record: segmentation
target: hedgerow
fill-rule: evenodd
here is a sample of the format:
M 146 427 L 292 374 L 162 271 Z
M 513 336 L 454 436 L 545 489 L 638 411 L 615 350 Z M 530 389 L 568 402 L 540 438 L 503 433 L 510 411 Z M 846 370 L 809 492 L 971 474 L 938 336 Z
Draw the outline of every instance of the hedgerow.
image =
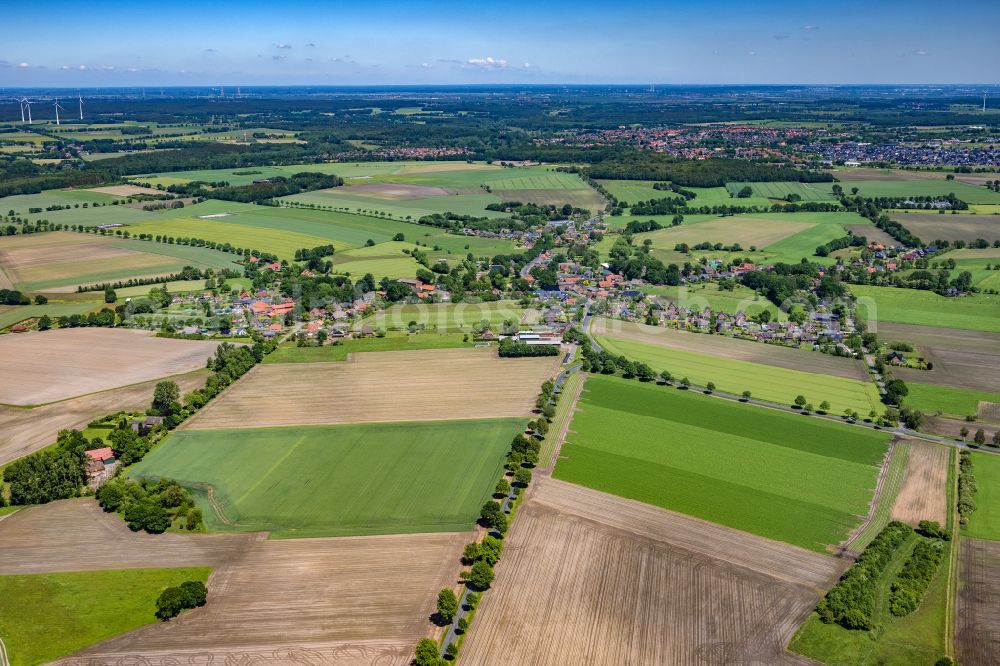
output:
M 914 611 L 919 605 L 931 580 L 936 572 L 942 557 L 944 549 L 942 540 L 920 540 L 915 548 L 892 584 L 890 595 L 890 612 L 897 616 L 904 616 Z

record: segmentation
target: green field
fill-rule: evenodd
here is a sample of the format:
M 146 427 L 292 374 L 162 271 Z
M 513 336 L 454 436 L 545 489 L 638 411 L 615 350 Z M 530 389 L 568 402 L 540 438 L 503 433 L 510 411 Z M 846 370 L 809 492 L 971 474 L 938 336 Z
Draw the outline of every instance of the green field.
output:
M 595 336 L 595 340 L 608 352 L 647 363 L 657 371 L 669 370 L 677 381 L 686 376 L 694 385 L 703 386 L 710 381 L 715 383 L 718 390 L 738 395 L 749 389 L 755 398 L 790 406 L 800 393 L 816 408 L 825 400 L 831 404 L 830 413 L 840 415 L 847 407 L 866 416 L 872 408 L 880 412 L 882 408 L 875 384 L 834 376 L 793 370 L 745 361 L 712 356 L 667 348 L 662 346 L 604 336 Z
M 993 192 L 984 187 L 953 181 L 946 181 L 943 174 L 940 180 L 929 179 L 889 181 L 882 180 L 860 181 L 843 180 L 839 183 L 846 193 L 851 193 L 854 187 L 858 187 L 860 196 L 870 197 L 944 196 L 953 192 L 957 198 L 970 204 L 1000 204 L 1000 193 Z M 832 184 L 826 184 L 826 186 L 832 189 Z
M 976 479 L 977 491 L 975 497 L 976 509 L 969 517 L 968 525 L 963 529 L 963 533 L 970 537 L 993 540 L 1000 540 L 1000 455 L 975 452 L 972 456 L 973 464 L 973 473 Z
M 189 580 L 206 581 L 210 572 L 207 567 L 184 568 L 134 569 L 0 576 L 0 631 L 12 666 L 28 666 L 47 662 L 73 653 L 82 648 L 157 621 L 155 617 L 155 602 L 162 590 Z
M 657 181 L 629 180 L 599 180 L 598 183 L 602 186 L 613 196 L 621 202 L 632 204 L 642 201 L 673 196 L 672 192 L 654 189 L 653 186 Z
M 469 194 L 433 196 L 408 199 L 391 199 L 365 195 L 351 191 L 351 187 L 344 187 L 303 193 L 280 198 L 281 201 L 289 201 L 320 207 L 348 208 L 350 212 L 369 214 L 380 212 L 398 220 L 417 219 L 428 214 L 451 212 L 459 214 L 483 217 L 507 217 L 505 213 L 486 210 L 487 205 L 500 202 L 500 197 L 484 192 Z
M 47 190 L 38 194 L 15 195 L 4 197 L 0 203 L 0 207 L 5 215 L 12 209 L 19 216 L 28 216 L 29 208 L 39 207 L 43 209 L 42 217 L 59 211 L 45 212 L 44 208 L 55 205 L 71 206 L 94 202 L 109 203 L 119 198 L 111 195 L 83 190 L 58 189 L 56 190 Z M 79 212 L 85 209 L 79 208 L 74 210 Z M 31 214 L 33 220 L 35 215 Z
M 979 401 L 994 402 L 1000 402 L 1000 393 L 987 392 L 940 385 L 935 385 L 912 382 L 906 382 L 909 393 L 905 399 L 905 404 L 926 414 L 940 412 L 960 417 L 977 414 Z
M 293 343 L 283 345 L 264 358 L 264 364 L 283 363 L 304 363 L 344 361 L 349 353 L 368 352 L 407 351 L 448 348 L 472 347 L 473 343 L 464 339 L 466 334 L 458 333 L 446 333 L 422 332 L 415 334 L 390 331 L 383 337 L 365 338 L 344 340 L 337 344 L 328 344 L 321 347 L 299 347 Z
M 755 197 L 784 200 L 789 194 L 798 194 L 802 202 L 815 201 L 822 201 L 833 202 L 834 198 L 827 183 L 771 182 L 741 182 L 739 183 L 727 183 L 726 189 L 734 196 L 746 186 L 750 186 L 753 191 Z
M 476 420 L 178 431 L 128 472 L 130 477 L 169 477 L 195 489 L 214 488 L 214 503 L 221 508 L 223 516 L 213 509 L 206 492 L 197 493 L 208 527 L 215 530 L 270 531 L 276 537 L 332 536 L 470 530 L 500 474 L 512 437 L 524 428 L 525 419 Z
M 94 293 L 95 302 L 50 302 L 44 305 L 12 306 L 0 306 L 0 330 L 25 320 L 46 315 L 53 319 L 62 316 L 70 316 L 74 314 L 82 314 L 91 310 L 100 309 L 97 300 L 102 300 L 102 293 Z
M 815 251 L 818 246 L 823 245 L 832 240 L 843 237 L 847 234 L 844 229 L 838 225 L 826 224 L 817 224 L 811 228 L 765 247 L 764 251 L 768 256 L 768 260 L 774 262 L 798 263 L 804 258 L 816 261 Z M 791 216 L 798 214 L 785 214 Z
M 525 312 L 515 301 L 494 301 L 477 303 L 404 304 L 395 305 L 377 313 L 369 322 L 369 326 L 385 329 L 396 328 L 406 328 L 412 320 L 428 329 L 470 331 L 473 325 L 486 321 L 492 327 L 499 327 L 506 321 L 520 322 Z
M 707 397 L 694 392 L 594 374 L 588 379 L 554 472 L 554 477 L 821 552 L 844 539 L 867 511 L 888 436 L 840 424 Z
M 880 321 L 993 332 L 1000 332 L 1000 295 L 976 294 L 957 297 L 945 297 L 930 291 L 863 285 L 849 285 L 850 291 L 859 299 L 872 299 L 858 304 L 859 319 L 870 321 Z M 875 308 L 869 307 L 873 301 Z
M 847 630 L 836 624 L 824 624 L 814 612 L 801 627 L 789 645 L 790 650 L 831 666 L 933 666 L 946 652 L 945 636 L 947 629 L 948 564 L 952 542 L 946 542 L 943 559 L 917 610 L 904 617 L 893 616 L 888 609 L 889 586 L 918 539 L 914 536 L 900 548 L 878 583 L 879 590 L 876 605 L 876 629 L 872 631 Z
M 169 293 L 176 294 L 205 291 L 206 280 L 180 280 L 152 285 L 143 285 L 116 289 L 115 291 L 118 298 L 139 297 L 148 295 L 151 288 L 166 288 Z
M 733 314 L 742 310 L 747 316 L 754 316 L 765 310 L 770 310 L 772 321 L 787 321 L 787 315 L 779 308 L 747 287 L 740 285 L 731 290 L 719 290 L 717 282 L 708 282 L 690 286 L 661 286 L 645 285 L 639 288 L 644 292 L 665 297 L 673 301 L 680 307 L 688 307 L 702 309 L 707 306 L 715 311 Z

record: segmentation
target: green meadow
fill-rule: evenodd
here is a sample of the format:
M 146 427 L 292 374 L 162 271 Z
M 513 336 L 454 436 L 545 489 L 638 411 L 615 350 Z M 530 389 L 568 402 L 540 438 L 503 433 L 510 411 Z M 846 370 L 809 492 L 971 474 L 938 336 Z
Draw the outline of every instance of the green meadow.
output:
M 206 582 L 211 569 L 201 567 L 186 568 L 134 569 L 0 576 L 0 635 L 3 639 L 11 666 L 31 666 L 69 655 L 82 648 L 157 621 L 155 614 L 155 601 L 164 589 L 191 580 Z
M 839 183 L 846 193 L 851 193 L 856 186 L 859 190 L 859 195 L 868 197 L 944 196 L 953 192 L 957 198 L 970 204 L 1000 204 L 1000 194 L 983 187 L 955 181 L 946 181 L 943 175 L 940 180 L 925 179 L 917 180 L 900 180 L 896 181 L 876 180 L 856 181 L 844 180 Z M 832 188 L 832 184 L 825 185 Z
M 269 531 L 276 537 L 309 537 L 470 530 L 500 475 L 512 437 L 524 428 L 525 419 L 475 420 L 177 431 L 128 472 L 130 477 L 168 477 L 196 490 L 209 529 L 223 531 Z
M 979 402 L 1000 402 L 1000 393 L 913 382 L 907 382 L 908 394 L 905 399 L 905 404 L 926 414 L 932 414 L 938 412 L 960 417 L 977 414 Z M 976 430 L 970 426 L 970 430 Z
M 843 540 L 866 512 L 886 448 L 887 435 L 839 424 L 707 397 L 694 392 L 594 374 L 587 381 L 554 472 L 554 477 L 821 552 Z
M 677 382 L 686 376 L 694 385 L 703 386 L 713 381 L 719 391 L 740 395 L 745 390 L 750 390 L 755 398 L 790 406 L 800 393 L 816 408 L 825 400 L 830 403 L 830 414 L 841 414 L 847 407 L 865 416 L 873 409 L 881 412 L 882 408 L 875 384 L 835 376 L 788 369 L 750 362 L 667 348 L 667 347 L 600 335 L 594 338 L 606 351 L 648 364 L 658 372 L 668 369 Z
M 735 196 L 741 190 L 747 186 L 751 187 L 755 197 L 784 200 L 788 195 L 797 194 L 802 202 L 815 201 L 824 201 L 831 202 L 835 200 L 826 183 L 773 182 L 740 182 L 738 183 L 727 183 L 726 189 Z
M 388 331 L 384 337 L 374 337 L 343 340 L 335 344 L 313 347 L 299 347 L 293 342 L 281 346 L 263 359 L 265 364 L 284 363 L 308 363 L 344 361 L 350 353 L 400 351 L 410 351 L 430 349 L 473 347 L 474 343 L 470 340 L 466 340 L 466 333 L 440 333 L 424 331 L 413 334 L 397 331 Z
M 708 307 L 715 311 L 734 314 L 738 311 L 742 311 L 749 316 L 754 316 L 765 310 L 770 311 L 772 321 L 787 321 L 787 315 L 779 308 L 747 287 L 738 285 L 731 290 L 723 290 L 713 281 L 690 286 L 665 286 L 645 285 L 640 288 L 644 292 L 668 298 L 681 307 L 701 308 Z
M 977 491 L 975 497 L 976 510 L 969 517 L 968 525 L 963 529 L 963 533 L 970 537 L 993 540 L 1000 540 L 1000 455 L 975 452 L 972 454 L 973 466 L 973 473 L 976 479 Z
M 987 294 L 975 294 L 957 297 L 945 297 L 930 291 L 863 285 L 850 285 L 849 289 L 859 300 L 858 307 L 859 317 L 863 320 L 927 325 L 939 327 L 996 332 L 1000 332 L 1000 297 Z

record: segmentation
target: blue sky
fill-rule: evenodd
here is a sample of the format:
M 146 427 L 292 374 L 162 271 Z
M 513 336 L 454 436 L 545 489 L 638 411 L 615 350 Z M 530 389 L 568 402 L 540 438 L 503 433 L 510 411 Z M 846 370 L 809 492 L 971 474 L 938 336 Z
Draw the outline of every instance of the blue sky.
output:
M 325 84 L 592 83 L 995 83 L 1000 55 L 1000 0 L 977 0 L 944 5 L 938 0 L 849 0 L 837 2 L 810 0 L 604 2 L 535 0 L 396 2 L 373 0 L 198 2 L 175 0 L 169 3 L 46 0 L 44 4 L 5 2 L 1 11 L 5 39 L 0 43 L 0 86 L 68 86 Z

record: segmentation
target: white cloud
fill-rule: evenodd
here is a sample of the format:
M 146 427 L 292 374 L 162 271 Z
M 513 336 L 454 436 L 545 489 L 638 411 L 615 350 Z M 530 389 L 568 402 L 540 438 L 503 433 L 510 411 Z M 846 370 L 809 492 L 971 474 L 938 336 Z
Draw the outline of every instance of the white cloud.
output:
M 285 43 L 276 43 L 275 42 L 274 47 L 278 49 L 291 49 L 292 45 Z
M 751 50 L 752 51 L 747 51 L 746 54 L 748 56 L 755 56 L 756 54 L 756 52 Z
M 72 68 L 68 65 L 63 65 L 59 68 L 62 70 L 68 70 Z
M 134 67 L 131 67 L 127 68 L 128 73 L 129 72 L 132 73 L 138 72 L 138 69 Z
M 802 26 L 801 27 L 802 30 L 811 31 L 818 30 L 820 26 L 809 24 L 807 24 Z
M 81 71 L 85 71 L 87 68 L 87 66 L 82 64 L 78 66 L 78 69 Z
M 103 65 L 100 69 L 107 71 L 113 71 L 115 70 L 115 66 L 111 65 Z
M 428 69 L 433 67 L 433 65 L 429 63 L 423 61 L 420 65 L 421 68 Z
M 30 67 L 29 63 L 25 62 L 22 62 L 18 64 L 18 67 L 22 68 L 26 68 Z
M 913 51 L 913 54 L 919 56 L 923 56 L 927 55 L 928 52 L 924 49 L 917 49 Z
M 491 56 L 487 56 L 486 58 L 474 58 L 467 60 L 467 65 L 476 68 L 488 70 L 495 70 L 506 69 L 508 65 L 507 60 L 503 59 L 495 59 Z

